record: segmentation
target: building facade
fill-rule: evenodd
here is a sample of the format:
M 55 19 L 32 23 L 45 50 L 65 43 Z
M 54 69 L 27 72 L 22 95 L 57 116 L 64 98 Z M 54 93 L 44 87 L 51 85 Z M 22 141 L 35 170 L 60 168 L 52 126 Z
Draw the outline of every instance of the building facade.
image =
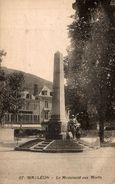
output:
M 40 124 L 47 124 L 51 116 L 52 104 L 52 90 L 47 87 L 48 86 L 43 86 L 43 88 L 39 91 L 37 95 L 34 96 L 34 95 L 27 91 L 23 91 L 21 94 L 21 98 L 23 99 L 23 105 L 22 107 L 17 114 L 7 113 L 5 115 L 4 120 L 5 124 Z

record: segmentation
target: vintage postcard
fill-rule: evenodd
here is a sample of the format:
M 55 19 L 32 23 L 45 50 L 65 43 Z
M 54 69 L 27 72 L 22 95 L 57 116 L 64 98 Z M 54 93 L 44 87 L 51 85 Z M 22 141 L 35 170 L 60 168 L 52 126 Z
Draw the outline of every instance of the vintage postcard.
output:
M 115 0 L 18 0 L 0 0 L 0 184 L 115 184 L 115 86 Z

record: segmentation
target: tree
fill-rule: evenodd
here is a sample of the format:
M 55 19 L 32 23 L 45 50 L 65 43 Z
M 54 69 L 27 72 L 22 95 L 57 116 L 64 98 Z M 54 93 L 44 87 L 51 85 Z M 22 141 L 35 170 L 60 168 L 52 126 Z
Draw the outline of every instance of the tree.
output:
M 6 104 L 4 102 L 4 98 L 3 96 L 5 93 L 6 95 L 4 86 L 5 82 L 5 74 L 1 67 L 1 65 L 3 58 L 6 54 L 7 53 L 3 50 L 0 50 L 0 123 L 4 113 L 4 105 L 2 104 Z
M 20 94 L 23 89 L 24 80 L 24 76 L 23 73 L 19 72 L 15 72 L 5 76 L 5 79 L 3 88 L 0 89 L 0 105 L 1 103 L 0 110 L 0 123 L 2 123 L 2 118 L 3 118 L 5 113 L 8 112 L 10 112 L 14 114 L 17 114 L 19 110 L 22 106 L 23 104 L 23 100 L 21 98 Z
M 10 111 L 12 111 L 14 113 L 18 113 L 19 109 L 21 108 L 23 104 L 23 100 L 21 98 L 21 92 L 23 91 L 24 87 L 24 76 L 22 72 L 16 72 L 9 74 L 7 77 L 6 83 L 7 89 L 9 92 L 9 96 L 11 97 L 10 102 L 9 112 Z
M 23 100 L 21 98 L 20 94 L 23 89 L 24 81 L 24 76 L 22 72 L 15 72 L 8 75 L 5 74 L 3 69 L 1 68 L 1 64 L 4 56 L 6 56 L 6 52 L 4 50 L 0 50 L 0 124 L 2 124 L 2 120 L 6 112 L 12 112 L 14 114 L 18 113 L 19 109 L 21 108 L 23 104 Z
M 114 37 L 114 33 L 111 33 L 111 29 L 112 25 L 111 20 L 112 15 L 110 14 L 111 10 L 110 1 L 108 0 L 106 2 L 102 0 L 100 1 L 96 0 L 92 1 L 88 0 L 84 1 L 76 0 L 76 3 L 73 4 L 75 11 L 76 9 L 73 22 L 69 27 L 69 35 L 71 39 L 71 48 L 68 53 L 68 66 L 67 79 L 69 88 L 73 89 L 77 89 L 78 93 L 82 98 L 82 103 L 86 102 L 89 103 L 94 104 L 97 110 L 99 119 L 100 131 L 100 141 L 103 142 L 104 140 L 104 121 L 106 120 L 108 105 L 110 106 L 113 93 L 113 84 L 114 72 L 113 65 L 115 52 L 111 51 L 112 46 L 114 47 L 115 42 L 111 41 L 110 37 Z
M 1 70 L 1 65 L 3 58 L 4 55 L 5 57 L 7 53 L 3 50 L 0 50 L 0 68 Z

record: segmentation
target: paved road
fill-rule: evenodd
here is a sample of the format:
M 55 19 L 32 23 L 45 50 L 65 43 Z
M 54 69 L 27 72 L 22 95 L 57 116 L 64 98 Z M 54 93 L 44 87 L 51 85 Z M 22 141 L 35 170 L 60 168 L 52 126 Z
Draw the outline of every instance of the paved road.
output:
M 18 152 L 7 149 L 0 149 L 0 184 L 56 184 L 91 184 L 115 184 L 115 178 L 114 174 L 115 168 L 115 146 L 110 148 L 102 148 L 95 150 L 85 152 L 81 153 L 53 153 L 55 154 L 48 153 L 44 153 L 22 152 Z

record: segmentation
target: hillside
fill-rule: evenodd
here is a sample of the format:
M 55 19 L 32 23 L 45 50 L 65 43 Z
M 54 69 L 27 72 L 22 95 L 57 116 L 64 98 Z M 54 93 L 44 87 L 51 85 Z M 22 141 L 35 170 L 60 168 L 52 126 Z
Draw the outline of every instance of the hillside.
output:
M 39 77 L 35 75 L 23 72 L 22 73 L 24 74 L 25 80 L 25 89 L 26 89 L 32 93 L 33 93 L 33 88 L 34 84 L 37 84 L 38 86 L 38 91 L 40 89 L 45 85 L 51 89 L 52 89 L 52 82 L 49 81 Z M 4 67 L 3 68 L 4 72 L 7 74 L 9 74 L 15 72 L 21 72 L 18 70 L 11 69 Z

